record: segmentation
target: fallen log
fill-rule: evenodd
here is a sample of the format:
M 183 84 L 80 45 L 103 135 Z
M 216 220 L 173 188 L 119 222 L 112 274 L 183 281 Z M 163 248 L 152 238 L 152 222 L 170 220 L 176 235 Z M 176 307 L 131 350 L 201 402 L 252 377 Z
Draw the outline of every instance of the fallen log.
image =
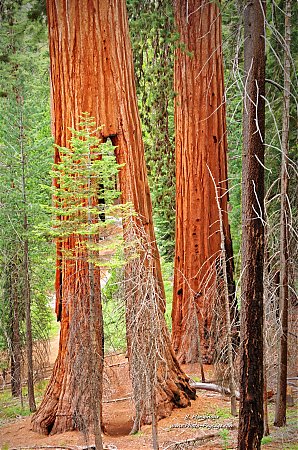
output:
M 129 396 L 120 398 L 105 400 L 101 401 L 104 403 L 111 403 L 124 401 L 129 400 L 131 400 L 132 396 L 130 393 Z
M 110 364 L 107 365 L 107 368 L 116 367 L 122 366 L 124 365 L 128 365 L 128 361 L 125 361 L 121 362 Z
M 225 395 L 230 395 L 230 390 L 227 388 L 223 386 L 217 385 L 212 383 L 208 383 L 196 382 L 192 380 L 190 381 L 190 385 L 196 389 L 197 390 L 201 390 L 199 389 L 211 391 L 218 392 Z M 240 398 L 240 394 L 237 390 L 235 393 L 236 395 L 236 399 L 239 400 Z
M 212 438 L 220 436 L 219 433 L 213 433 L 211 434 L 205 435 L 193 438 L 191 438 L 181 441 L 177 441 L 170 444 L 163 448 L 163 450 L 170 450 L 168 449 L 175 450 L 173 449 L 178 448 L 182 445 L 191 445 L 196 443 L 197 442 L 204 440 L 212 439 Z

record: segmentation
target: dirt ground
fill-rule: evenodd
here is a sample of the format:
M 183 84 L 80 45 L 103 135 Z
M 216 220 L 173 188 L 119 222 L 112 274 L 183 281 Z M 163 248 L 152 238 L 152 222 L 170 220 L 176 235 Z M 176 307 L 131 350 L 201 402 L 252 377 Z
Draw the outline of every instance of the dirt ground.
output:
M 178 449 L 200 448 L 205 450 L 230 449 L 236 448 L 237 436 L 237 418 L 232 418 L 229 414 L 229 399 L 218 393 L 203 391 L 198 391 L 196 400 L 187 408 L 174 410 L 170 417 L 159 421 L 158 428 L 160 449 Z M 148 450 L 152 449 L 150 426 L 143 426 L 141 432 L 133 436 L 128 435 L 131 429 L 134 410 L 131 398 L 131 386 L 129 381 L 128 364 L 123 354 L 106 357 L 106 369 L 104 380 L 103 418 L 107 431 L 103 438 L 105 445 L 112 450 Z M 0 427 L 0 445 L 2 450 L 28 448 L 62 448 L 77 449 L 77 446 L 87 446 L 93 443 L 92 435 L 88 438 L 79 432 L 70 432 L 52 436 L 46 436 L 35 433 L 31 429 L 31 417 L 17 419 Z M 273 429 L 273 441 L 261 447 L 265 449 L 297 449 L 298 436 L 294 425 L 282 430 Z M 195 365 L 183 367 L 190 376 L 199 376 L 199 368 Z M 53 364 L 58 348 L 58 338 L 52 341 L 51 364 Z M 206 436 L 206 440 L 180 445 L 175 443 L 202 436 Z M 211 366 L 206 366 L 207 378 L 212 377 Z M 191 423 L 198 427 L 193 429 L 184 427 Z M 213 416 L 208 418 L 203 416 Z

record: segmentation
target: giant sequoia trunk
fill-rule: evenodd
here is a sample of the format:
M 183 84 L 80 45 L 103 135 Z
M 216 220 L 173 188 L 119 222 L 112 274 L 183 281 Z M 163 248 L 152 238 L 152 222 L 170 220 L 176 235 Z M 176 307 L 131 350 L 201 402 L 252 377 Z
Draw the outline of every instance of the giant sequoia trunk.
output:
M 211 337 L 211 326 L 215 296 L 216 277 L 220 275 L 215 268 L 220 253 L 221 241 L 218 210 L 213 178 L 218 189 L 227 257 L 227 268 L 230 294 L 232 299 L 233 289 L 232 249 L 227 212 L 228 197 L 227 190 L 227 165 L 226 154 L 227 150 L 223 68 L 221 38 L 221 19 L 219 9 L 215 2 L 206 2 L 202 0 L 192 0 L 188 2 L 177 0 L 175 4 L 175 20 L 183 47 L 177 50 L 174 73 L 174 89 L 176 93 L 175 110 L 176 152 L 176 240 L 174 286 L 172 321 L 173 325 L 173 344 L 180 362 L 197 362 L 200 342 L 205 360 L 211 361 L 215 347 Z
M 137 104 L 131 51 L 129 42 L 128 25 L 124 0 L 101 1 L 75 0 L 71 2 L 64 0 L 47 0 L 49 28 L 51 66 L 53 130 L 56 144 L 66 146 L 70 136 L 68 127 L 76 127 L 79 115 L 83 112 L 88 112 L 95 118 L 97 125 L 104 125 L 101 131 L 103 140 L 110 138 L 117 147 L 116 154 L 119 163 L 125 163 L 120 174 L 120 185 L 123 202 L 131 201 L 139 218 L 139 224 L 145 231 L 148 241 L 152 246 L 152 255 L 155 261 L 154 275 L 159 291 L 163 294 L 163 288 L 158 251 L 156 246 L 152 218 L 152 210 L 144 157 L 144 153 Z M 58 245 L 57 252 L 56 291 L 57 298 L 56 311 L 61 324 L 59 351 L 53 374 L 41 405 L 33 420 L 33 429 L 46 433 L 55 433 L 77 428 L 82 420 L 88 416 L 88 371 L 88 361 L 84 352 L 85 344 L 88 345 L 88 317 L 85 312 L 90 308 L 84 299 L 89 297 L 88 276 L 88 265 L 80 260 L 77 267 L 64 259 L 63 254 L 65 249 Z M 175 358 L 166 331 L 164 344 L 167 349 L 168 367 L 166 379 L 162 379 L 158 390 L 160 401 L 159 416 L 169 414 L 173 406 L 187 406 L 191 398 L 195 398 L 195 393 L 188 383 L 188 378 L 181 370 Z M 73 251 L 75 243 L 70 238 L 65 245 L 69 250 Z M 102 329 L 99 318 L 98 327 L 98 341 L 101 342 Z M 99 298 L 99 274 L 95 273 L 97 281 Z M 98 318 L 102 311 L 98 302 Z M 56 152 L 55 161 L 59 161 L 59 152 Z M 136 294 L 133 301 L 139 300 Z
M 242 172 L 242 244 L 241 311 L 241 351 L 238 449 L 260 449 L 263 432 L 263 279 L 264 257 L 264 228 L 263 224 L 264 210 L 264 171 L 265 91 L 265 2 L 258 0 L 250 0 L 245 3 L 244 14 L 244 62 L 245 84 L 243 118 L 243 149 Z

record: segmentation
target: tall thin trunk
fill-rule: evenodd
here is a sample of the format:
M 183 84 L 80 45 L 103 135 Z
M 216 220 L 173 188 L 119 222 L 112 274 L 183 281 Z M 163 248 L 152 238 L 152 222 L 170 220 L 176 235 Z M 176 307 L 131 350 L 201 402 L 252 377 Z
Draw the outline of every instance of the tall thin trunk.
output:
M 10 299 L 11 305 L 11 392 L 13 397 L 20 397 L 22 403 L 22 389 L 21 378 L 22 356 L 21 346 L 20 323 L 20 307 L 19 300 L 18 289 L 17 285 L 18 279 L 17 273 L 19 269 L 15 266 L 15 261 L 8 265 L 10 273 L 8 275 L 9 279 L 8 294 Z
M 282 154 L 281 169 L 281 197 L 280 230 L 280 306 L 281 328 L 281 333 L 279 355 L 279 369 L 277 387 L 277 395 L 275 417 L 274 425 L 279 427 L 286 426 L 286 401 L 287 379 L 288 336 L 288 319 L 289 281 L 289 264 L 288 231 L 289 211 L 288 202 L 288 164 L 289 142 L 290 97 L 291 82 L 290 78 L 291 58 L 290 52 L 291 34 L 291 0 L 286 0 L 285 23 L 285 38 L 284 91 L 283 98 L 284 102 L 283 111 L 282 140 L 282 146 L 281 150 Z
M 93 262 L 93 256 L 92 245 L 96 239 L 93 235 L 88 235 L 88 243 L 89 245 L 88 254 L 90 293 L 90 322 L 89 320 L 90 327 L 89 331 L 90 335 L 89 363 L 91 366 L 91 376 L 89 381 L 91 386 L 92 395 L 91 399 L 93 412 L 94 422 L 95 450 L 103 450 L 103 444 L 101 432 L 102 412 L 102 405 L 100 401 L 102 394 L 104 349 L 102 347 L 102 351 L 98 348 L 102 343 L 98 341 L 96 329 L 99 324 L 101 335 L 103 338 L 103 322 L 100 293 L 100 289 L 96 289 L 96 281 L 98 284 L 100 280 L 96 280 L 96 268 Z M 94 205 L 94 201 L 89 193 L 88 200 L 88 220 L 89 230 L 95 220 L 94 215 L 91 210 Z M 89 148 L 88 157 L 88 166 L 89 170 L 88 183 L 88 187 L 87 191 L 90 193 L 92 188 L 91 169 L 92 161 L 91 148 Z
M 11 310 L 11 386 L 12 396 L 19 397 L 23 405 L 21 374 L 22 365 L 21 330 L 20 332 L 21 313 L 20 284 L 19 269 L 16 264 L 22 264 L 18 254 L 18 247 L 21 243 L 18 236 L 15 236 L 16 243 L 15 247 L 16 251 L 15 255 L 11 256 L 15 259 L 8 263 L 9 270 L 8 275 L 8 296 L 10 300 Z M 8 7 L 6 12 L 9 25 L 9 44 L 10 50 L 14 56 L 16 53 L 15 30 L 14 26 L 15 22 L 14 11 L 11 3 Z M 15 61 L 11 67 L 11 74 L 15 82 L 18 76 L 18 65 Z M 18 100 L 18 93 L 15 87 L 16 100 Z M 11 181 L 12 186 L 15 187 L 13 178 Z
M 264 436 L 268 436 L 270 434 L 269 423 L 268 404 L 267 384 L 267 370 L 266 359 L 264 359 L 264 391 L 263 398 L 264 406 L 263 404 L 264 414 Z
M 217 204 L 219 217 L 219 225 L 221 240 L 221 253 L 220 257 L 221 259 L 220 264 L 222 269 L 223 277 L 223 291 L 225 311 L 225 323 L 227 338 L 227 345 L 228 363 L 229 373 L 228 377 L 229 381 L 230 396 L 231 402 L 231 414 L 236 417 L 237 413 L 236 394 L 235 388 L 236 389 L 234 373 L 233 354 L 233 345 L 232 326 L 230 310 L 229 292 L 228 285 L 227 257 L 226 252 L 225 243 L 224 226 L 223 228 L 222 212 L 220 206 L 219 193 L 217 192 L 217 188 L 211 171 L 209 168 L 210 175 L 214 183 Z
M 217 187 L 220 191 L 220 199 L 226 250 L 228 254 L 227 263 L 229 290 L 232 299 L 234 295 L 232 250 L 227 211 L 228 198 L 227 187 L 227 149 L 223 67 L 220 11 L 216 3 L 203 0 L 192 0 L 188 1 L 176 0 L 175 5 L 175 21 L 183 48 L 177 48 L 174 70 L 175 112 L 176 178 L 176 237 L 172 324 L 172 333 L 173 345 L 179 361 L 190 363 L 197 362 L 199 354 L 196 333 L 197 327 L 193 315 L 199 310 L 202 353 L 205 361 L 212 362 L 214 351 L 211 326 L 213 314 L 214 300 L 213 295 L 208 296 L 208 293 L 216 283 L 216 275 L 215 264 L 221 252 L 221 239 L 218 223 L 219 217 L 213 185 L 207 166 L 211 168 Z
M 155 450 L 159 450 L 158 433 L 157 419 L 156 406 L 156 398 L 155 389 L 152 393 L 151 406 L 152 404 L 152 439 L 153 449 Z
M 24 294 L 25 308 L 26 330 L 27 369 L 28 398 L 30 411 L 36 411 L 36 406 L 34 394 L 33 356 L 33 344 L 32 335 L 31 312 L 31 296 L 30 279 L 29 256 L 29 249 L 28 232 L 29 228 L 28 223 L 27 207 L 26 176 L 25 172 L 26 166 L 26 160 L 24 148 L 24 136 L 23 113 L 22 109 L 23 105 L 23 101 L 21 97 L 19 97 L 20 116 L 19 125 L 19 139 L 21 156 L 22 176 L 22 186 L 23 208 L 23 224 L 24 236 L 23 240 L 24 276 Z
M 238 442 L 238 449 L 260 449 L 263 432 L 263 388 L 264 384 L 263 375 L 263 281 L 264 259 L 264 146 L 265 122 L 265 1 L 255 0 L 248 0 L 244 6 L 244 63 L 245 83 L 243 117 L 243 149 L 242 172 L 242 268 L 241 289 L 242 293 L 241 304 L 241 341 L 240 398 Z
M 268 360 L 268 345 L 267 341 L 266 332 L 268 324 L 266 316 L 266 308 L 268 307 L 269 297 L 269 292 L 268 288 L 269 276 L 268 267 L 269 263 L 268 258 L 269 255 L 268 250 L 268 227 L 266 224 L 264 227 L 264 294 L 263 325 L 264 332 L 263 355 L 263 359 L 264 381 L 264 403 L 263 407 L 264 411 L 264 436 L 268 436 L 270 434 L 269 425 L 268 404 L 268 400 L 267 389 L 268 391 L 267 382 Z M 265 207 L 265 215 L 266 213 L 266 205 Z M 265 216 L 265 220 L 267 220 L 267 216 Z

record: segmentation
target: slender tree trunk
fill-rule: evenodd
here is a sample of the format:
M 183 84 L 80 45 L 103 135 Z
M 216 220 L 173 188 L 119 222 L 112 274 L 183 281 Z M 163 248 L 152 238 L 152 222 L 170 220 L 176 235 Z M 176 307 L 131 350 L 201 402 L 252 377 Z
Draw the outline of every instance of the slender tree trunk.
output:
M 157 417 L 156 408 L 156 396 L 154 391 L 152 394 L 151 405 L 152 403 L 152 439 L 153 449 L 155 450 L 159 450 L 158 433 Z
M 94 421 L 94 426 L 95 444 L 96 450 L 103 450 L 103 444 L 101 432 L 102 412 L 102 405 L 101 401 L 102 395 L 102 384 L 103 380 L 102 376 L 103 372 L 103 356 L 104 352 L 103 343 L 103 323 L 100 293 L 100 282 L 99 275 L 96 268 L 92 262 L 89 262 L 90 299 L 90 319 L 89 323 L 90 327 L 89 331 L 90 335 L 89 362 L 91 374 L 89 381 L 91 388 L 91 395 L 92 409 Z M 89 239 L 89 243 L 94 243 L 94 238 L 90 236 Z
M 98 338 L 96 330 L 100 327 L 100 333 L 103 342 L 103 335 L 104 337 L 102 310 L 98 310 L 97 306 L 101 305 L 100 290 L 100 286 L 96 287 L 96 283 L 100 282 L 100 276 L 93 262 L 95 256 L 91 250 L 92 246 L 97 239 L 93 236 L 89 234 L 88 238 L 89 250 L 88 249 L 89 257 L 89 267 L 90 299 L 90 336 L 89 363 L 91 366 L 91 376 L 90 380 L 91 388 L 91 396 L 94 424 L 95 446 L 96 450 L 103 450 L 103 444 L 101 432 L 102 405 L 100 399 L 102 398 L 98 394 L 98 390 L 102 391 L 102 387 L 103 377 L 102 379 L 103 369 L 104 347 L 100 348 L 101 343 Z M 88 199 L 88 224 L 90 229 L 95 220 L 94 215 L 90 210 L 95 206 L 92 198 L 89 194 Z M 91 148 L 89 148 L 88 159 L 88 166 L 91 170 L 92 159 Z M 89 172 L 88 181 L 88 192 L 91 193 L 92 183 L 91 175 Z
M 280 230 L 280 306 L 281 328 L 281 334 L 279 354 L 279 369 L 277 387 L 277 395 L 275 417 L 274 425 L 279 427 L 286 426 L 286 401 L 287 379 L 288 335 L 288 313 L 289 285 L 289 260 L 288 237 L 288 222 L 289 218 L 288 195 L 288 163 L 289 141 L 290 96 L 291 82 L 290 77 L 291 57 L 290 53 L 291 33 L 291 0 L 286 0 L 285 25 L 285 53 L 284 76 L 284 99 L 283 116 L 282 139 L 281 186 L 281 207 Z
M 214 185 L 219 216 L 219 224 L 221 240 L 221 253 L 220 257 L 221 259 L 220 264 L 222 269 L 223 277 L 223 282 L 221 288 L 224 292 L 223 292 L 225 311 L 225 323 L 227 338 L 227 344 L 228 364 L 229 376 L 228 374 L 231 403 L 231 414 L 236 417 L 237 413 L 236 394 L 235 390 L 236 388 L 235 384 L 233 356 L 233 346 L 232 342 L 233 338 L 232 333 L 232 327 L 230 310 L 230 306 L 228 284 L 227 258 L 225 246 L 225 239 L 221 208 L 220 207 L 220 201 L 215 182 L 210 169 L 210 175 L 213 179 Z
M 66 0 L 47 0 L 50 46 L 52 97 L 52 127 L 57 145 L 67 146 L 70 136 L 69 127 L 76 128 L 81 112 L 89 112 L 98 125 L 105 124 L 101 131 L 103 140 L 110 137 L 116 148 L 117 161 L 125 164 L 120 174 L 120 185 L 123 202 L 131 201 L 150 242 L 153 250 L 155 279 L 164 302 L 164 292 L 152 218 L 152 210 L 144 157 L 144 152 L 136 96 L 132 57 L 129 39 L 125 0 L 99 1 L 75 0 L 70 2 Z M 80 257 L 75 266 L 64 259 L 64 252 L 74 252 L 76 244 L 73 238 L 69 238 L 67 244 L 57 246 L 56 308 L 61 324 L 59 351 L 50 382 L 39 410 L 33 418 L 33 428 L 44 433 L 55 433 L 77 428 L 81 418 L 92 417 L 92 401 L 88 402 L 88 369 L 84 352 L 90 343 L 84 340 L 89 328 L 90 292 L 89 267 Z M 164 345 L 167 352 L 168 371 L 166 379 L 160 380 L 157 399 L 157 417 L 168 415 L 174 406 L 187 406 L 196 393 L 189 385 L 188 378 L 179 367 L 172 349 L 168 335 L 165 330 Z M 100 298 L 98 269 L 94 276 L 98 291 L 96 298 Z M 100 324 L 97 328 L 97 341 L 102 342 Z M 59 152 L 55 151 L 55 161 L 59 162 Z M 96 302 L 97 309 L 102 308 Z M 80 368 L 76 362 L 81 362 Z
M 238 449 L 260 449 L 264 426 L 263 421 L 263 282 L 264 256 L 264 149 L 265 119 L 265 104 L 264 100 L 265 88 L 265 2 L 257 0 L 248 0 L 244 7 L 244 61 L 245 83 L 243 117 L 242 207 L 242 271 L 241 288 L 242 292 L 241 315 L 241 351 L 240 396 L 238 443 Z
M 9 266 L 10 273 L 8 274 L 9 278 L 9 296 L 11 303 L 11 392 L 13 397 L 20 397 L 22 402 L 21 370 L 22 362 L 21 342 L 20 329 L 20 309 L 18 291 L 17 283 L 18 281 L 17 273 L 19 269 L 16 266 L 14 261 Z
M 263 407 L 264 411 L 264 436 L 268 436 L 270 434 L 269 425 L 268 406 L 267 383 L 268 361 L 268 339 L 266 333 L 269 325 L 266 312 L 268 307 L 269 297 L 269 291 L 268 287 L 269 281 L 269 260 L 268 237 L 268 226 L 266 222 L 264 229 L 264 288 L 263 297 L 264 301 L 263 314 L 263 322 L 264 336 L 263 351 L 264 389 L 264 403 Z M 268 218 L 267 219 L 266 203 L 264 207 L 265 217 L 265 221 L 267 222 Z
M 263 404 L 264 416 L 264 436 L 268 436 L 270 433 L 269 424 L 268 405 L 267 383 L 267 368 L 266 361 L 264 358 L 264 389 L 263 398 L 264 406 Z
M 29 256 L 28 225 L 27 206 L 26 183 L 26 177 L 25 173 L 26 165 L 26 159 L 24 149 L 24 134 L 22 104 L 23 101 L 21 97 L 19 101 L 20 111 L 20 120 L 19 125 L 20 131 L 19 138 L 21 154 L 22 176 L 22 184 L 23 210 L 23 224 L 24 236 L 23 240 L 24 254 L 23 258 L 24 262 L 24 294 L 25 308 L 26 330 L 27 369 L 28 398 L 30 411 L 36 411 L 36 406 L 34 394 L 33 358 L 33 344 L 32 335 L 31 312 L 31 296 L 30 279 Z
M 216 3 L 199 0 L 184 1 L 179 0 L 175 2 L 175 19 L 181 42 L 185 48 L 177 48 L 174 71 L 175 111 L 176 167 L 176 238 L 172 325 L 172 334 L 173 344 L 179 361 L 190 363 L 198 361 L 198 342 L 194 317 L 197 305 L 199 312 L 202 351 L 205 361 L 211 362 L 213 358 L 214 344 L 211 334 L 212 311 L 214 306 L 214 297 L 207 292 L 216 284 L 215 263 L 221 252 L 221 240 L 218 222 L 219 218 L 213 184 L 207 165 L 211 169 L 218 189 L 220 189 L 220 202 L 227 255 L 227 269 L 230 296 L 234 300 L 232 250 L 227 211 L 228 196 L 226 155 L 227 149 L 223 67 L 221 33 L 221 20 L 220 11 Z
M 268 436 L 270 433 L 269 425 L 268 404 L 268 394 L 267 396 L 268 386 L 267 382 L 268 374 L 268 340 L 267 333 L 268 323 L 266 311 L 267 311 L 269 299 L 269 291 L 268 287 L 269 279 L 269 274 L 268 269 L 269 263 L 268 259 L 269 255 L 268 248 L 268 226 L 269 225 L 265 224 L 264 229 L 264 293 L 263 297 L 264 301 L 263 314 L 263 325 L 264 333 L 263 352 L 264 388 L 263 396 L 264 400 L 263 404 L 264 416 L 264 436 Z M 266 207 L 266 203 L 264 208 L 265 212 L 265 219 L 267 223 Z

